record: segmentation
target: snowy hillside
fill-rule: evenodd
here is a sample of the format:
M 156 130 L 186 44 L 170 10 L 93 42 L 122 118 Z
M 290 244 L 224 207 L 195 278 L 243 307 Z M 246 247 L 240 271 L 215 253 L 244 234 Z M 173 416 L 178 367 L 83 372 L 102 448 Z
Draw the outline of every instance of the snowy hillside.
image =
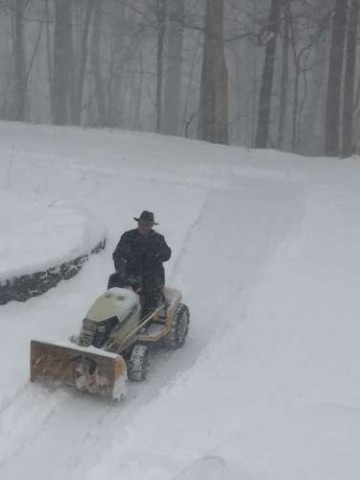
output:
M 0 271 L 3 279 L 18 269 L 36 269 L 45 262 L 65 257 L 84 242 L 84 218 L 94 218 L 106 229 L 108 241 L 105 250 L 91 257 L 76 277 L 25 303 L 12 302 L 0 307 L 1 342 L 0 409 L 0 478 L 6 480 L 119 480 L 359 480 L 360 474 L 358 447 L 360 440 L 359 334 L 360 302 L 357 288 L 360 284 L 360 167 L 358 158 L 345 161 L 325 159 L 306 159 L 271 151 L 251 151 L 147 134 L 0 123 Z M 174 256 L 166 266 L 167 283 L 181 290 L 191 312 L 191 326 L 187 343 L 177 352 L 157 352 L 152 360 L 149 378 L 145 384 L 130 384 L 128 398 L 119 405 L 65 389 L 53 389 L 29 383 L 29 350 L 31 338 L 44 336 L 65 339 L 77 330 L 89 305 L 105 288 L 112 266 L 111 254 L 121 232 L 134 226 L 134 218 L 144 209 L 154 211 Z M 54 215 L 53 205 L 67 206 Z

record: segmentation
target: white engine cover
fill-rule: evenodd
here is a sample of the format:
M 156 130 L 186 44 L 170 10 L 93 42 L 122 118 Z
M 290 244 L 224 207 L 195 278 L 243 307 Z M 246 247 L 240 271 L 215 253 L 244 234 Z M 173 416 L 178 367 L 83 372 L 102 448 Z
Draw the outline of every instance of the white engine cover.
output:
M 113 287 L 105 292 L 99 297 L 95 301 L 87 313 L 86 318 L 95 322 L 99 322 L 107 319 L 116 316 L 121 323 L 132 311 L 134 315 L 136 311 L 140 316 L 140 300 L 138 295 L 130 289 Z

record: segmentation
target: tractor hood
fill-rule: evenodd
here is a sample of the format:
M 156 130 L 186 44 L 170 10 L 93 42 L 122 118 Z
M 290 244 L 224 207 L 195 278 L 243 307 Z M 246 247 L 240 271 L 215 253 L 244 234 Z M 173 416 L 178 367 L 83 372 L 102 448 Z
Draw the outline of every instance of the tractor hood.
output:
M 113 317 L 117 317 L 120 323 L 130 314 L 135 312 L 138 309 L 140 309 L 140 302 L 139 297 L 136 293 L 129 289 L 119 288 L 115 287 L 108 290 L 99 297 L 97 299 L 86 314 L 86 319 L 97 323 Z

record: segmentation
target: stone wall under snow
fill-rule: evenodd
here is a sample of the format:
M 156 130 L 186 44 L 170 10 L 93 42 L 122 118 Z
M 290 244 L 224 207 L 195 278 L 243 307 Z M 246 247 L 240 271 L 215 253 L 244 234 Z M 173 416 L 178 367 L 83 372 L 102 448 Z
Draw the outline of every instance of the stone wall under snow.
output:
M 31 197 L 19 195 L 9 192 L 0 192 L 0 201 L 9 208 L 2 210 L 0 226 L 0 306 L 11 301 L 24 301 L 32 297 L 40 295 L 57 285 L 60 281 L 69 279 L 78 273 L 91 254 L 96 253 L 105 247 L 106 241 L 105 227 L 92 215 L 88 212 L 63 202 L 50 202 L 37 196 Z

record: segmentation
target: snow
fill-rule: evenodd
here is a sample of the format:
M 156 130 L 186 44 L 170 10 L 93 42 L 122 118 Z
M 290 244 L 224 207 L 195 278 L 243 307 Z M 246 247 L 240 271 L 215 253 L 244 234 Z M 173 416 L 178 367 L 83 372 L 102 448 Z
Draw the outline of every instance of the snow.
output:
M 85 254 L 89 254 L 92 249 L 105 238 L 106 234 L 104 228 L 99 221 L 91 216 L 91 214 L 64 202 L 50 201 L 31 194 L 19 194 L 7 189 L 0 192 L 1 212 L 0 239 L 0 257 L 1 261 L 0 272 L 0 282 L 14 277 L 45 270 L 62 264 Z
M 141 133 L 0 123 L 0 278 L 41 269 L 85 251 L 106 232 L 108 241 L 105 250 L 91 256 L 78 275 L 44 294 L 24 303 L 12 302 L 0 307 L 1 342 L 0 423 L 0 478 L 8 480 L 79 480 L 117 479 L 140 480 L 358 480 L 360 473 L 358 447 L 360 440 L 359 335 L 360 227 L 359 159 L 304 158 L 273 151 L 256 151 Z M 144 384 L 129 383 L 127 399 L 117 405 L 70 390 L 29 383 L 29 349 L 31 339 L 51 337 L 61 343 L 79 330 L 80 322 L 94 300 L 104 291 L 112 266 L 111 254 L 122 231 L 136 225 L 133 218 L 145 209 L 152 211 L 174 254 L 166 265 L 167 284 L 181 291 L 192 315 L 186 346 L 175 352 L 160 351 L 153 354 L 149 378 Z

